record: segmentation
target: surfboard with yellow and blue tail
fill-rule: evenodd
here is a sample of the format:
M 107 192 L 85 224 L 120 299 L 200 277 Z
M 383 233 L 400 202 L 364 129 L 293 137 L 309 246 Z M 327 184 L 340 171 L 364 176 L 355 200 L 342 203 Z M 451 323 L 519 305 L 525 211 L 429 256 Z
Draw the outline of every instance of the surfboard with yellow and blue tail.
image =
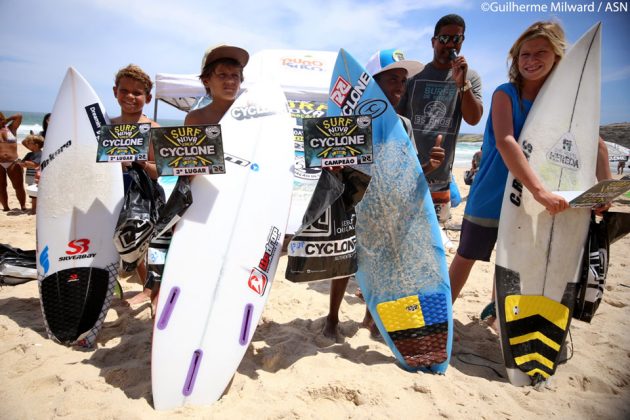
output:
M 356 208 L 357 217 L 356 226 L 358 261 L 357 279 L 368 307 L 381 334 L 402 367 L 411 371 L 419 370 L 444 373 L 449 363 L 452 340 L 452 311 L 450 285 L 440 230 L 426 180 L 409 138 L 399 117 L 373 78 L 350 54 L 341 48 L 333 73 L 328 104 L 328 115 L 368 115 L 372 116 L 373 164 L 353 167 L 371 176 L 371 181 L 363 198 Z

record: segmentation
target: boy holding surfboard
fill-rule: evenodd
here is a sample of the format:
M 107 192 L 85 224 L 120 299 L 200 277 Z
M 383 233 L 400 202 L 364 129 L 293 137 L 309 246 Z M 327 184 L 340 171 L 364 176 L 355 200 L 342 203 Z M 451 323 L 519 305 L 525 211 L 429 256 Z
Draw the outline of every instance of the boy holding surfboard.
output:
M 403 52 L 396 49 L 379 50 L 371 57 L 366 65 L 366 70 L 370 73 L 385 95 L 393 108 L 396 108 L 405 92 L 408 78 L 413 76 L 422 70 L 423 66 L 420 62 L 405 59 Z M 339 308 L 348 283 L 349 277 L 332 280 L 330 292 L 330 307 L 323 333 L 325 337 L 334 338 L 339 320 L 338 315 Z M 438 135 L 435 145 L 431 148 L 428 161 L 423 169 L 428 173 L 436 169 L 442 164 L 445 154 L 440 145 L 443 136 Z M 370 329 L 372 335 L 378 335 L 378 330 L 374 324 L 370 313 L 366 307 L 365 315 L 361 325 Z M 414 135 L 410 121 L 405 116 L 399 116 L 412 143 L 415 149 Z
M 488 261 L 496 242 L 503 198 L 509 171 L 552 216 L 569 209 L 569 203 L 561 196 L 548 191 L 530 166 L 521 145 L 517 141 L 532 105 L 543 85 L 564 54 L 566 43 L 563 29 L 557 22 L 537 22 L 532 25 L 519 37 L 510 50 L 509 57 L 511 64 L 509 71 L 510 82 L 499 86 L 494 93 L 483 142 L 483 158 L 474 183 L 471 188 L 462 224 L 460 244 L 449 270 L 453 302 L 456 300 L 467 279 L 476 260 Z M 599 142 L 596 175 L 599 180 L 610 178 L 606 149 L 600 137 Z M 492 322 L 495 316 L 494 303 L 490 303 L 481 316 Z
M 143 123 L 149 123 L 153 127 L 159 127 L 158 123 L 148 118 L 143 112 L 144 106 L 150 102 L 152 98 L 151 92 L 153 85 L 150 76 L 137 65 L 130 64 L 117 72 L 113 92 L 121 109 L 121 115 L 111 119 L 111 124 L 119 124 L 128 123 L 132 124 Z M 153 152 L 153 148 L 149 146 L 149 160 L 137 162 L 153 180 L 158 178 Z M 130 305 L 142 304 L 151 300 L 152 288 L 145 285 L 142 292 L 127 300 Z M 137 264 L 137 273 L 143 283 L 147 281 L 147 271 L 144 258 Z M 125 192 L 132 179 L 125 173 Z M 125 172 L 130 163 L 126 161 L 123 165 Z
M 225 45 L 218 45 L 209 48 L 205 53 L 202 62 L 202 70 L 199 77 L 208 93 L 212 98 L 212 102 L 207 106 L 192 111 L 187 114 L 184 125 L 218 124 L 223 116 L 234 102 L 239 94 L 240 86 L 244 79 L 243 70 L 249 59 L 249 54 L 245 50 L 238 47 Z

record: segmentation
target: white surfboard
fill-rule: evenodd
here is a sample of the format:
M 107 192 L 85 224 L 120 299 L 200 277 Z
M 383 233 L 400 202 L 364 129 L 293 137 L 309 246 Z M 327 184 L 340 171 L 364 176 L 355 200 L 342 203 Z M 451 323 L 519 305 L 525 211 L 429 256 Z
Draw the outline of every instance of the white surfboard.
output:
M 108 123 L 108 118 L 96 94 L 87 82 L 73 67 L 67 71 L 54 106 L 42 154 L 41 177 L 38 188 L 37 229 L 37 264 L 42 308 L 47 330 L 50 337 L 64 344 L 77 344 L 89 347 L 93 345 L 110 303 L 117 272 L 119 257 L 112 240 L 123 197 L 122 171 L 119 164 L 96 163 L 97 133 L 102 125 Z
M 221 121 L 224 149 L 226 156 L 226 174 L 197 176 L 191 182 L 193 203 L 177 224 L 167 258 L 160 293 L 153 338 L 152 377 L 154 407 L 160 411 L 184 405 L 208 405 L 219 399 L 236 371 L 253 335 L 269 293 L 279 259 L 289 213 L 293 181 L 292 166 L 294 158 L 292 141 L 292 122 L 286 107 L 286 100 L 280 88 L 266 82 L 248 86 Z
M 559 360 L 559 354 L 569 328 L 574 304 L 576 283 L 579 277 L 580 263 L 589 223 L 590 209 L 570 209 L 553 217 L 509 174 L 503 201 L 497 243 L 495 281 L 497 306 L 504 360 L 510 382 L 520 386 L 539 382 L 554 374 Z M 530 165 L 549 191 L 585 190 L 594 184 L 599 130 L 601 24 L 596 24 L 566 53 L 537 96 L 518 140 L 529 160 Z

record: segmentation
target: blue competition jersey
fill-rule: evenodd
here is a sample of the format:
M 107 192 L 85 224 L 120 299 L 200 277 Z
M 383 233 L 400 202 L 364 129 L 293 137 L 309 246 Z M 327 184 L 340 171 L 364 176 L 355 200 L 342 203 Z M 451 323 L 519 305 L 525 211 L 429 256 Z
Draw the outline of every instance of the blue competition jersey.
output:
M 469 194 L 465 211 L 464 217 L 474 223 L 488 227 L 497 227 L 501 211 L 502 202 L 507 178 L 508 170 L 496 146 L 496 141 L 492 121 L 492 105 L 486 125 L 482 149 L 482 157 L 479 171 L 476 175 Z M 524 99 L 520 101 L 516 87 L 511 83 L 506 83 L 499 86 L 495 91 L 504 91 L 509 97 L 512 104 L 512 116 L 514 135 L 517 140 L 519 136 L 533 102 Z

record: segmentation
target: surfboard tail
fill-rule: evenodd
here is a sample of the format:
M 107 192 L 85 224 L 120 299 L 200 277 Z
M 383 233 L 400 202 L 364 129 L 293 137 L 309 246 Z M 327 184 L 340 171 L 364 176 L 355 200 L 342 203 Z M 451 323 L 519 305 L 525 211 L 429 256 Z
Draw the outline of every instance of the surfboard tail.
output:
M 70 345 L 76 344 L 82 346 L 91 347 L 95 341 L 98 332 L 110 303 L 113 290 L 112 274 L 106 269 L 86 267 L 79 267 L 62 270 L 54 273 L 43 279 L 40 283 L 42 309 L 47 325 L 47 329 L 51 338 L 63 344 Z

